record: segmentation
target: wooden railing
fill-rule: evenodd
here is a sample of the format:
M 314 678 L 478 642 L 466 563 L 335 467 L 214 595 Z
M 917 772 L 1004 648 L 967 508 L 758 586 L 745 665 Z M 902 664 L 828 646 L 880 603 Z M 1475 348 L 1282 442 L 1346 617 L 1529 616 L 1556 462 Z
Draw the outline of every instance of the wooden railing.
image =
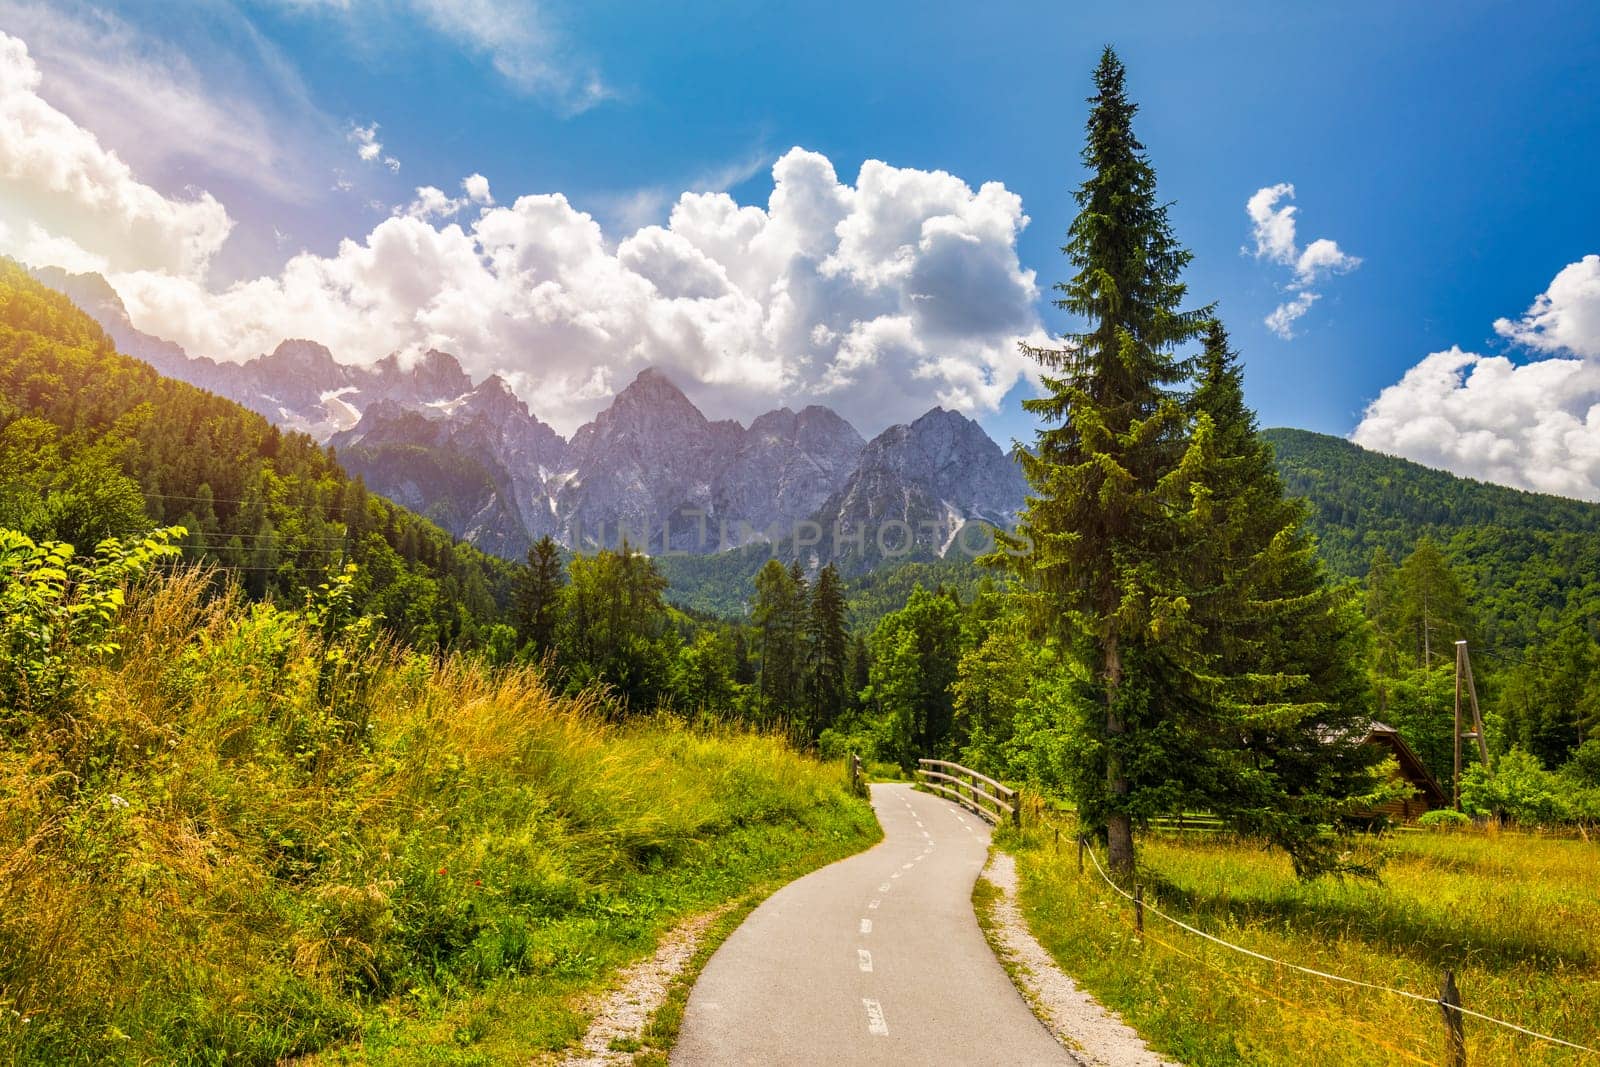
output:
M 951 799 L 996 825 L 1004 821 L 1020 822 L 1020 806 L 1016 790 L 966 767 L 949 761 L 926 759 L 920 759 L 917 774 L 920 786 Z

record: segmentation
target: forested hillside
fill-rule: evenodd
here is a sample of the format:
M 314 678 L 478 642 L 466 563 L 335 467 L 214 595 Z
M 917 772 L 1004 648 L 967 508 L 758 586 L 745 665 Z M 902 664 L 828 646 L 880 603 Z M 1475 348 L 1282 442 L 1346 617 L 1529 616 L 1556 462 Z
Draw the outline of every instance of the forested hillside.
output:
M 1276 451 L 1278 466 L 1289 492 L 1306 498 L 1312 506 L 1311 524 L 1330 569 L 1338 575 L 1365 579 L 1376 550 L 1400 561 L 1426 536 L 1437 542 L 1463 578 L 1486 646 L 1503 654 L 1518 654 L 1553 631 L 1600 618 L 1600 505 L 1473 481 L 1364 449 L 1338 438 L 1295 429 L 1274 429 L 1263 432 Z
M 347 562 L 359 565 L 358 608 L 377 615 L 406 640 L 422 645 L 482 642 L 509 596 L 512 567 L 454 540 L 430 522 L 371 494 L 345 475 L 331 454 L 305 435 L 284 432 L 230 400 L 161 376 L 142 362 L 118 354 L 101 328 L 62 295 L 38 283 L 10 259 L 0 263 L 0 525 L 36 537 L 64 540 L 86 551 L 103 537 L 142 532 L 154 523 L 186 526 L 185 557 L 208 560 L 235 575 L 250 596 L 292 598 Z

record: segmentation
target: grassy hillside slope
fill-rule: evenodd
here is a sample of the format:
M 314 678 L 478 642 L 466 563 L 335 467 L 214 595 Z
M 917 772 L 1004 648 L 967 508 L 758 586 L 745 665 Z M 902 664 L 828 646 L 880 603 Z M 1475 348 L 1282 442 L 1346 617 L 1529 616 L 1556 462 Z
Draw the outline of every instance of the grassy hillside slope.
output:
M 1440 542 L 1471 586 L 1471 595 L 1490 647 L 1516 651 L 1534 642 L 1542 630 L 1600 614 L 1600 505 L 1478 482 L 1361 448 L 1342 439 L 1295 429 L 1271 429 L 1263 434 L 1274 448 L 1288 491 L 1309 500 L 1322 554 L 1337 575 L 1363 577 L 1374 550 L 1380 548 L 1399 561 L 1424 534 Z
M 494 671 L 460 655 L 437 658 L 401 649 L 333 602 L 293 611 L 214 594 L 206 576 L 192 570 L 134 590 L 106 641 L 47 640 L 39 673 L 56 695 L 0 707 L 0 1063 L 270 1063 L 331 1047 L 360 1062 L 510 1063 L 574 1042 L 585 1025 L 578 995 L 597 988 L 620 963 L 644 955 L 675 920 L 864 847 L 877 833 L 868 805 L 847 795 L 843 772 L 797 755 L 778 740 L 653 718 L 619 725 L 599 698 L 554 696 L 534 669 Z M 6 629 L 7 640 L 28 641 L 26 619 Z

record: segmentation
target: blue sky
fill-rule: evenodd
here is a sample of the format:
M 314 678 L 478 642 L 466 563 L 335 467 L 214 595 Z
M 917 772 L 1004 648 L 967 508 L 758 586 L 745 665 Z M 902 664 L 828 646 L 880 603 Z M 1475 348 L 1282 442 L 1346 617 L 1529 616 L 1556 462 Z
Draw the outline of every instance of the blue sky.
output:
M 486 175 L 500 204 L 524 193 L 559 192 L 599 220 L 613 243 L 646 222 L 661 223 L 681 190 L 724 188 L 741 204 L 766 204 L 773 161 L 794 145 L 825 155 L 848 185 L 864 160 L 1005 185 L 1031 221 L 1016 239 L 1016 258 L 1045 291 L 1066 269 L 1057 250 L 1070 219 L 1090 71 L 1103 44 L 1114 43 L 1126 62 L 1146 141 L 1181 238 L 1196 254 L 1189 280 L 1196 302 L 1216 300 L 1247 362 L 1249 396 L 1264 422 L 1349 435 L 1368 404 L 1430 354 L 1453 347 L 1515 364 L 1586 352 L 1520 344 L 1493 323 L 1522 315 L 1563 269 L 1600 249 L 1600 98 L 1594 94 L 1594 57 L 1600 54 L 1600 8 L 1585 3 L 1243 4 L 702 4 L 544 3 L 513 8 L 515 37 L 501 34 L 487 5 L 476 28 L 440 16 L 434 1 L 284 0 L 237 5 L 211 0 L 190 5 L 110 4 L 57 7 L 59 18 L 120 23 L 130 54 L 183 56 L 190 87 L 247 106 L 261 131 L 296 149 L 265 168 L 281 179 L 270 189 L 249 169 L 118 143 L 116 115 L 94 115 L 95 100 L 51 100 L 131 161 L 140 178 L 170 196 L 201 187 L 223 201 L 236 226 L 210 269 L 213 288 L 277 270 L 300 248 L 333 256 L 342 238 L 360 239 L 419 184 L 453 193 L 466 174 Z M 1361 264 L 1317 283 L 1318 298 L 1285 340 L 1262 321 L 1290 297 L 1291 268 L 1256 256 L 1245 202 L 1258 188 L 1292 182 L 1300 245 L 1324 236 Z M 27 42 L 51 87 L 52 61 L 37 5 L 3 0 L 0 26 Z M 1017 389 L 984 422 L 997 437 L 1027 434 Z M 356 158 L 349 131 L 375 123 L 383 154 L 369 163 Z M 1040 300 L 1038 315 L 1051 331 L 1065 323 Z

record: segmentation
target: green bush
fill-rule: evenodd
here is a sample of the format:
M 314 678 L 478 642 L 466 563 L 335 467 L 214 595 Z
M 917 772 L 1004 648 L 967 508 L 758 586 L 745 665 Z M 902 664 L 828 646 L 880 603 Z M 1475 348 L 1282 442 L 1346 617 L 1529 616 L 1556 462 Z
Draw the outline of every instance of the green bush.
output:
M 1519 747 L 1514 747 L 1498 761 L 1493 770 L 1475 765 L 1462 774 L 1462 807 L 1475 815 L 1496 815 L 1526 826 L 1600 822 L 1600 789 L 1577 786 L 1569 775 L 1547 771 L 1535 756 Z
M 1423 814 L 1417 821 L 1417 825 L 1426 829 L 1448 830 L 1462 828 L 1470 826 L 1472 822 L 1471 818 L 1462 812 L 1451 809 L 1436 809 Z

